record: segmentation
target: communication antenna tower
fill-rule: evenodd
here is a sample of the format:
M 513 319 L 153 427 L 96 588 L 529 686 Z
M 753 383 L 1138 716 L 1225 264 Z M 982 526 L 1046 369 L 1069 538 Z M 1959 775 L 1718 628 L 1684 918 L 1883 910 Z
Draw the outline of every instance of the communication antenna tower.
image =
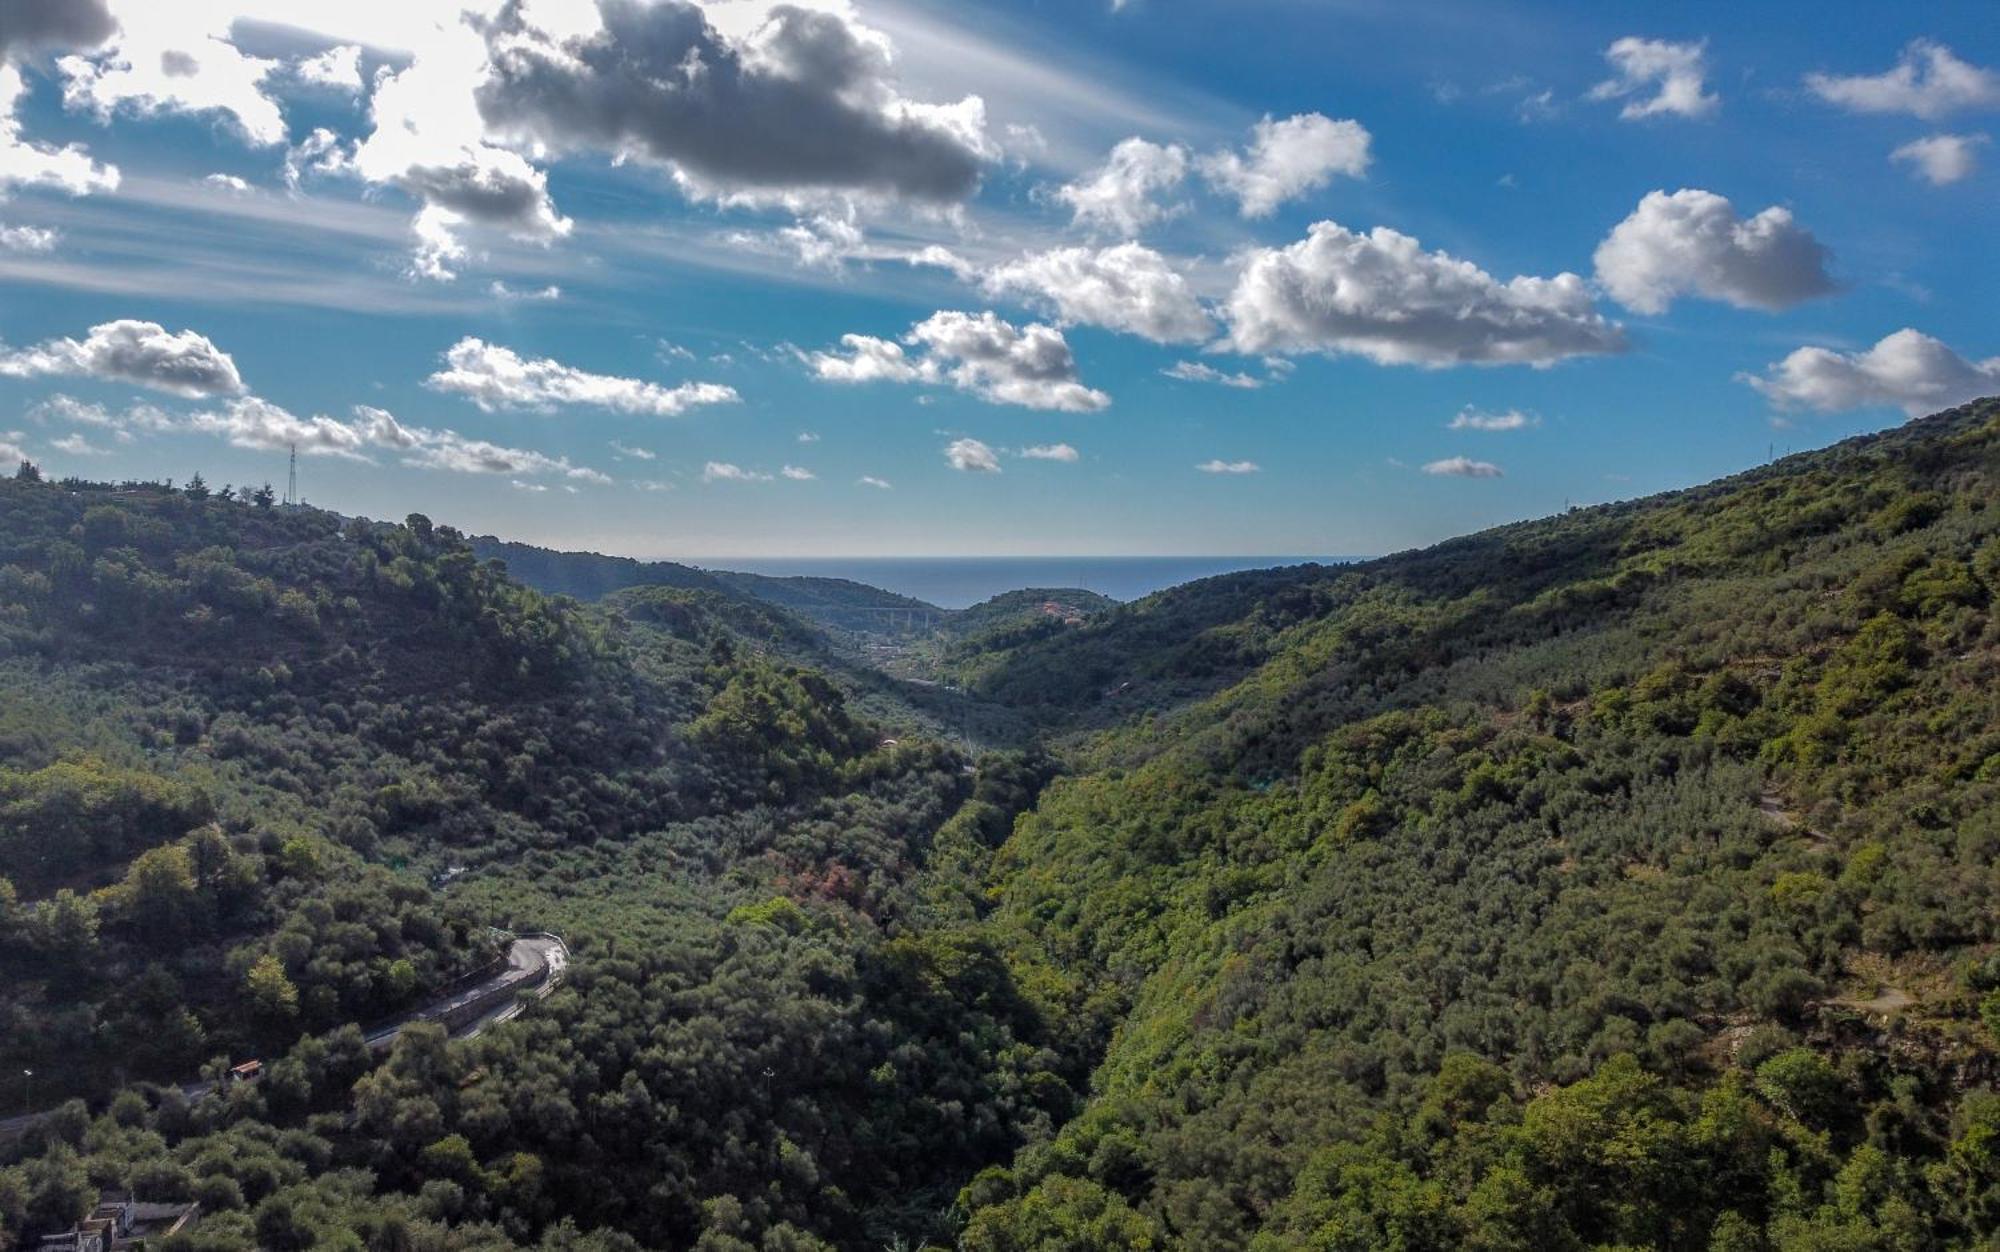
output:
M 290 446 L 287 490 L 283 503 L 288 506 L 293 506 L 300 503 L 298 496 L 297 463 L 297 454 L 296 443 L 292 442 Z

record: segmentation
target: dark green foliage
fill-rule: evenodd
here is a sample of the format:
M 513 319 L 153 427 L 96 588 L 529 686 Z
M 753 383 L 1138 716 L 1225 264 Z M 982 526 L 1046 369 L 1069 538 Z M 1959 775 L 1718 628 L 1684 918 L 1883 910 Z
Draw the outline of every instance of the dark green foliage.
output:
M 1990 1247 L 2000 1213 L 2000 497 L 2000 411 L 1988 403 L 1675 495 L 1514 526 L 1374 563 L 1235 575 L 1072 616 L 1025 592 L 943 626 L 948 669 L 1008 709 L 858 673 L 813 626 L 726 580 L 551 559 L 538 576 L 611 592 L 594 608 L 529 592 L 421 516 L 395 528 L 140 486 L 0 484 L 0 676 L 22 699 L 0 710 L 0 911 L 9 1053 L 92 1098 L 37 1122 L 0 1178 L 0 1228 L 30 1235 L 67 1220 L 106 1185 L 201 1201 L 210 1218 L 186 1247 L 861 1249 L 1656 1249 L 1757 1252 Z M 418 1024 L 378 1057 L 358 1030 L 484 956 L 483 922 L 562 931 L 575 949 L 569 982 L 511 1024 L 466 1041 Z M 1033 717 L 1060 747 L 966 757 L 929 737 L 883 730 L 878 709 L 902 728 Z M 254 1046 L 270 1061 L 256 1085 L 111 1088 Z M 808 613 L 866 606 L 850 587 L 786 585 Z
M 1198 1248 L 1977 1247 L 1992 1231 L 1983 1090 L 2000 1072 L 1978 996 L 1944 990 L 1930 971 L 1989 959 L 1999 938 L 2000 628 L 1989 613 L 2000 556 L 2000 418 L 1977 406 L 1691 492 L 1534 522 L 1343 570 L 1273 571 L 1181 587 L 995 659 L 980 685 L 1071 727 L 1116 723 L 1077 748 L 1081 772 L 1052 785 L 992 863 L 990 928 L 1075 1055 L 1098 1058 L 1091 1103 L 1059 1135 L 964 1194 L 973 1232 L 1071 1227 L 1128 1210 L 1156 1246 Z

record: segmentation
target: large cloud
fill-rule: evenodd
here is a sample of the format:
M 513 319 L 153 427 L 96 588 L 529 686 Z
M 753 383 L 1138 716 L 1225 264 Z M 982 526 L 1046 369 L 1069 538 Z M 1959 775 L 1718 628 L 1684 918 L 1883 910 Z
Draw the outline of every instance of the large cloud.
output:
M 117 168 L 96 163 L 83 146 L 75 144 L 59 147 L 25 139 L 14 109 L 28 88 L 17 66 L 0 63 L 0 199 L 17 187 L 46 187 L 77 195 L 116 189 L 121 179 Z
M 118 5 L 119 33 L 101 52 L 61 58 L 64 100 L 68 109 L 93 113 L 104 121 L 121 110 L 138 114 L 189 113 L 217 115 L 251 143 L 274 146 L 287 138 L 278 100 L 265 88 L 265 80 L 282 67 L 279 61 L 246 55 L 231 39 L 233 5 L 139 1 Z
M 294 163 L 288 168 L 357 175 L 368 182 L 396 186 L 423 201 L 413 226 L 418 241 L 412 269 L 420 276 L 443 280 L 453 277 L 470 252 L 463 240 L 466 226 L 494 230 L 526 242 L 547 244 L 568 234 L 572 226 L 550 199 L 544 174 L 518 153 L 491 143 L 472 92 L 486 70 L 488 51 L 484 39 L 467 25 L 443 25 L 404 68 L 377 78 L 370 104 L 371 132 L 348 154 L 317 132 L 299 151 L 310 163 Z
M 1254 128 L 1251 148 L 1246 155 L 1224 151 L 1203 158 L 1200 168 L 1209 182 L 1235 198 L 1244 217 L 1256 218 L 1270 215 L 1283 203 L 1326 186 L 1337 173 L 1359 178 L 1369 166 L 1371 135 L 1355 120 L 1332 120 L 1319 113 L 1307 113 L 1276 121 L 1267 115 Z
M 901 343 L 864 335 L 842 336 L 846 354 L 816 353 L 807 359 L 818 377 L 826 381 L 949 384 L 993 403 L 1059 411 L 1090 412 L 1109 406 L 1110 397 L 1081 383 L 1074 358 L 1060 330 L 1037 323 L 1018 328 L 991 312 L 941 311 L 914 326 Z
M 433 389 L 466 396 L 482 409 L 552 409 L 559 406 L 593 407 L 628 413 L 673 417 L 697 406 L 737 401 L 735 389 L 714 383 L 686 383 L 671 387 L 636 379 L 587 372 L 548 358 L 523 358 L 512 350 L 469 336 L 445 352 L 446 368 L 430 376 L 425 384 Z
M 234 446 L 262 451 L 281 451 L 294 448 L 309 455 L 333 456 L 356 460 L 367 460 L 368 437 L 357 427 L 326 416 L 299 417 L 277 405 L 254 396 L 245 396 L 218 410 L 193 414 L 187 421 L 188 428 L 221 437 Z
M 537 451 L 507 447 L 467 437 L 449 429 L 430 429 L 402 425 L 391 413 L 376 407 L 358 406 L 352 425 L 373 445 L 402 452 L 404 465 L 472 474 L 555 475 L 578 481 L 608 483 L 613 480 L 599 471 L 573 465 L 566 457 L 552 457 Z
M 1610 295 L 1628 308 L 1647 314 L 1663 313 L 1677 295 L 1696 295 L 1742 307 L 1773 311 L 1834 291 L 1836 286 L 1826 271 L 1829 251 L 1784 208 L 1773 206 L 1746 220 L 1738 217 L 1729 200 L 1706 190 L 1684 189 L 1670 194 L 1657 190 L 1646 195 L 1632 214 L 1616 226 L 1595 252 L 1596 275 Z
M 917 103 L 899 95 L 890 79 L 890 48 L 884 38 L 833 13 L 780 5 L 746 41 L 734 44 L 716 31 L 700 6 L 680 0 L 598 0 L 601 30 L 563 35 L 536 28 L 522 3 L 509 3 L 487 30 L 493 65 L 476 98 L 488 125 L 504 136 L 559 151 L 590 147 L 667 163 L 698 189 L 724 195 L 820 190 L 879 193 L 939 203 L 961 201 L 974 191 L 987 156 L 983 106 L 976 96 L 943 106 Z
M 2000 106 L 2000 73 L 1962 61 L 1947 46 L 1922 38 L 1907 45 L 1894 68 L 1877 75 L 1837 76 L 1820 73 L 1808 74 L 1806 86 L 1823 100 L 1859 113 L 1905 113 L 1926 119 L 1937 119 L 1957 111 Z
M 96 47 L 112 37 L 119 28 L 105 0 L 0 0 L 0 59 L 22 53 Z
M 1193 342 L 1209 337 L 1214 325 L 1184 278 L 1158 253 L 1136 242 L 1098 250 L 1081 247 L 1064 248 L 1027 256 L 991 271 L 984 284 L 991 294 L 1018 293 L 1051 307 L 1061 322 L 1094 325 L 1141 336 L 1156 342 Z
M 469 222 L 497 229 L 524 242 L 547 243 L 568 235 L 573 223 L 557 211 L 547 192 L 545 175 L 514 152 L 482 145 L 464 149 L 458 162 L 447 165 L 416 165 L 405 170 L 393 180 L 426 202 L 412 226 L 419 243 L 412 263 L 415 274 L 436 279 L 452 279 L 469 252 L 461 240 L 461 228 Z
M 1522 363 L 1543 366 L 1568 357 L 1621 352 L 1626 347 L 1623 331 L 1596 311 L 1586 281 L 1571 272 L 1548 278 L 1519 276 L 1503 283 L 1470 262 L 1439 252 L 1425 253 L 1416 239 L 1384 227 L 1361 234 L 1327 220 L 1313 225 L 1305 239 L 1285 247 L 1250 252 L 1227 306 L 1231 345 L 1243 352 L 1356 354 L 1381 364 L 1445 365 Z
M 1698 118 L 1710 115 L 1720 106 L 1719 97 L 1705 91 L 1705 43 L 1679 43 L 1625 36 L 1609 46 L 1604 54 L 1616 72 L 1616 76 L 1593 87 L 1588 95 L 1594 100 L 1625 99 L 1620 116 L 1628 121 L 1664 115 Z
M 23 377 L 58 375 L 91 377 L 137 385 L 190 398 L 243 394 L 245 387 L 233 359 L 204 336 L 191 330 L 170 333 L 157 323 L 126 319 L 94 325 L 84 339 L 58 338 L 19 351 L 0 351 L 0 376 Z
M 406 426 L 385 409 L 358 405 L 349 421 L 321 415 L 302 417 L 259 397 L 246 395 L 217 410 L 192 414 L 183 425 L 188 429 L 221 437 L 234 446 L 263 451 L 285 451 L 294 448 L 305 454 L 371 462 L 371 451 L 393 454 L 409 467 L 458 473 L 562 477 L 572 481 L 603 484 L 613 480 L 601 472 L 532 450 L 507 447 L 464 436 L 453 430 Z
M 1077 225 L 1133 236 L 1177 211 L 1177 207 L 1161 204 L 1158 198 L 1180 186 L 1190 165 L 1187 150 L 1177 145 L 1158 145 L 1134 136 L 1116 144 L 1104 166 L 1054 191 L 1055 199 L 1071 207 Z
M 1768 368 L 1763 375 L 1738 375 L 1782 409 L 1830 412 L 1877 406 L 1896 406 L 1913 417 L 2000 392 L 2000 357 L 1971 363 L 1936 338 L 1906 328 L 1890 334 L 1864 352 L 1846 353 L 1818 347 L 1802 347 Z

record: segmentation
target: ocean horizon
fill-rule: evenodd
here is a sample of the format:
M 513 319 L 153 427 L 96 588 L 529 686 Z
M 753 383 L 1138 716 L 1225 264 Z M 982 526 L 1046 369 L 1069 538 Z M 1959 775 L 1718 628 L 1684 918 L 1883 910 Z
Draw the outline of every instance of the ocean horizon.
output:
M 1310 564 L 1336 564 L 1368 559 L 1360 556 L 1253 555 L 1249 556 L 957 557 L 676 558 L 679 562 L 707 570 L 742 572 L 773 577 L 812 577 L 848 579 L 949 609 L 962 609 L 1006 592 L 1026 588 L 1085 589 L 1126 603 L 1190 581 L 1236 572 Z

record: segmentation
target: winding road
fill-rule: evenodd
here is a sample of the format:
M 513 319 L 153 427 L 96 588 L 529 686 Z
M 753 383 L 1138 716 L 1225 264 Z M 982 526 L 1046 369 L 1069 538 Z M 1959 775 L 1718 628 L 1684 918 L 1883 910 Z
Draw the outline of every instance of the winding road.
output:
M 444 1024 L 451 1038 L 470 1038 L 521 1014 L 530 998 L 539 999 L 550 993 L 559 983 L 570 959 L 567 947 L 561 938 L 547 933 L 516 937 L 509 946 L 506 966 L 490 977 L 439 1000 L 430 1002 L 367 1034 L 366 1043 L 373 1051 L 387 1051 L 408 1026 L 432 1020 Z M 0 1120 L 0 1142 L 11 1141 L 53 1113 L 54 1109 Z M 181 1085 L 182 1092 L 192 1101 L 209 1093 L 216 1085 L 212 1080 L 204 1079 Z

